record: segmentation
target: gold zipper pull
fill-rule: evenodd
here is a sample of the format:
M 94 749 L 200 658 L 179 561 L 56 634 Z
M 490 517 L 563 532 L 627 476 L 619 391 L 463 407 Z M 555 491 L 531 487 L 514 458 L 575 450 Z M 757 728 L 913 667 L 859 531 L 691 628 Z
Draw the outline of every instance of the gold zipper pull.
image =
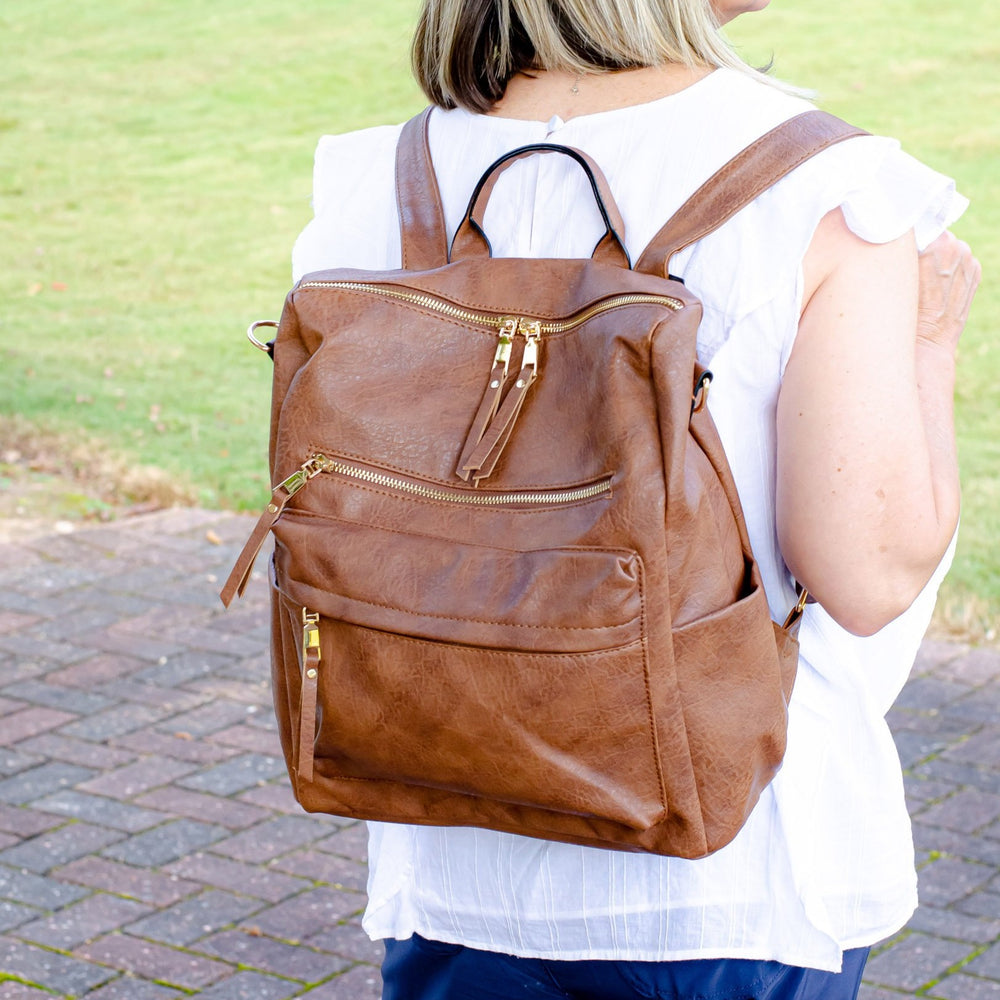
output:
M 303 780 L 309 781 L 313 780 L 314 748 L 316 733 L 316 711 L 318 680 L 318 668 L 321 661 L 319 615 L 303 607 L 302 612 L 303 633 L 302 638 L 302 675 L 300 699 L 299 740 L 298 752 L 297 773 Z
M 329 459 L 323 454 L 316 454 L 310 458 L 297 470 L 275 487 L 272 492 L 275 498 L 280 500 L 282 506 L 313 478 L 328 467 L 330 463 Z
M 494 368 L 490 375 L 499 377 L 502 381 L 507 375 L 513 340 L 517 330 L 517 318 L 506 318 L 502 324 L 499 335 L 499 342 L 494 361 Z M 491 388 L 493 382 L 491 377 Z
M 303 633 L 303 651 L 302 660 L 304 664 L 310 659 L 314 659 L 316 664 L 320 663 L 321 657 L 319 624 L 319 614 L 310 612 L 304 607 L 302 611 Z M 315 670 L 311 668 L 306 670 L 307 676 L 312 669 L 312 675 L 315 676 Z
M 463 479 L 467 481 L 470 475 L 463 468 L 469 457 L 476 448 L 497 412 L 507 377 L 514 336 L 518 330 L 518 320 L 515 316 L 503 319 L 498 336 L 499 340 L 487 386 L 465 442 L 459 459 L 457 473 Z
M 471 454 L 462 465 L 461 472 L 466 474 L 464 478 L 472 477 L 477 486 L 494 472 L 497 463 L 511 437 L 527 393 L 537 377 L 541 322 L 521 319 L 517 331 L 526 338 L 522 357 L 521 368 L 513 385 L 507 394 L 494 419 Z
M 538 359 L 538 353 L 541 336 L 541 323 L 537 321 L 530 321 L 522 320 L 519 326 L 519 332 L 526 338 L 526 342 L 522 360 L 522 369 L 530 368 L 532 373 L 531 378 L 533 379 L 537 373 Z
M 311 457 L 297 470 L 273 488 L 271 500 L 266 506 L 238 558 L 220 594 L 223 605 L 228 608 L 234 598 L 242 596 L 249 581 L 253 565 L 269 531 L 280 516 L 289 500 L 313 478 L 331 465 L 330 460 L 321 453 Z

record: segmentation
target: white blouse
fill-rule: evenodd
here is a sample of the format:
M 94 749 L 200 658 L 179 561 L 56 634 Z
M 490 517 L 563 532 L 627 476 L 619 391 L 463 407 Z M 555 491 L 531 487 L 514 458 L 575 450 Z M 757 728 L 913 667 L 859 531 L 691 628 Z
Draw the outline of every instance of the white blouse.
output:
M 371 824 L 369 902 L 363 925 L 372 938 L 422 936 L 521 956 L 640 960 L 746 957 L 837 971 L 843 949 L 873 944 L 903 926 L 916 905 L 916 875 L 899 762 L 884 716 L 905 682 L 951 554 L 910 610 L 870 639 L 853 637 L 812 604 L 802 624 L 800 666 L 789 713 L 789 741 L 784 765 L 734 842 L 706 859 L 691 861 L 552 843 L 478 829 Z M 781 621 L 795 599 L 778 546 L 774 520 L 776 400 L 796 332 L 802 289 L 801 263 L 818 221 L 839 205 L 852 231 L 870 242 L 887 242 L 914 228 L 921 248 L 957 218 L 966 206 L 950 181 L 907 156 L 889 139 L 864 136 L 835 146 L 797 169 L 713 234 L 676 257 L 671 265 L 705 306 L 698 353 L 716 376 L 709 402 L 735 475 L 773 615 Z M 430 141 L 450 233 L 454 233 L 476 180 L 491 161 L 515 146 L 546 140 L 580 147 L 602 166 L 626 223 L 626 244 L 634 261 L 658 228 L 710 173 L 762 133 L 810 105 L 735 71 L 719 70 L 678 94 L 625 109 L 544 123 L 437 110 L 431 118 Z M 314 175 L 314 217 L 294 246 L 293 274 L 337 266 L 383 269 L 401 266 L 394 189 L 394 154 L 398 125 L 320 139 Z M 603 229 L 582 171 L 567 158 L 548 156 L 522 160 L 502 175 L 486 212 L 485 227 L 497 256 L 588 256 Z

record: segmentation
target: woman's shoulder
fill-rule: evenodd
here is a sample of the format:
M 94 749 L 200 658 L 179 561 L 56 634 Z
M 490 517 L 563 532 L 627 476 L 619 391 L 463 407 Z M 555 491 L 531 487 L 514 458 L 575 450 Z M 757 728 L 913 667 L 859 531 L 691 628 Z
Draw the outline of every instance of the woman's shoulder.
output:
M 777 122 L 813 108 L 815 105 L 806 91 L 759 73 L 722 67 L 705 79 L 712 85 L 705 88 L 705 98 L 717 104 L 724 103 L 734 116 L 753 124 Z
M 789 119 L 815 108 L 814 103 L 806 96 L 758 74 L 721 67 L 685 90 L 661 100 L 634 109 L 634 114 L 645 115 L 683 129 L 680 135 L 690 135 L 693 141 L 704 142 L 714 136 L 720 148 L 731 148 L 734 152 Z
M 842 208 L 852 231 L 870 242 L 888 242 L 914 227 L 921 243 L 937 234 L 942 226 L 950 224 L 965 207 L 965 200 L 955 194 L 954 182 L 903 152 L 899 140 L 877 135 L 864 135 L 837 143 L 805 161 L 759 200 L 759 208 L 786 217 L 791 204 L 812 230 L 820 217 L 837 206 Z M 739 71 L 724 69 L 712 74 L 715 89 L 703 95 L 715 112 L 713 124 L 701 128 L 704 143 L 720 142 L 717 156 L 729 156 L 787 120 L 816 108 L 812 101 Z M 725 138 L 711 140 L 706 133 L 714 133 Z M 688 108 L 692 119 L 698 111 Z
M 316 153 L 317 159 L 333 154 L 341 154 L 349 150 L 373 152 L 386 146 L 395 146 L 402 124 L 383 124 L 357 130 L 321 135 L 318 141 Z
M 394 153 L 402 125 L 380 125 L 350 132 L 322 135 L 318 141 L 315 153 L 313 176 L 313 207 L 317 214 L 323 212 L 334 198 L 338 203 L 341 199 L 340 188 L 344 185 L 352 186 L 359 180 L 367 177 L 369 181 L 385 180 L 394 168 Z
M 296 241 L 292 253 L 293 277 L 297 280 L 305 273 L 337 266 L 384 268 L 387 260 L 398 256 L 398 224 L 396 220 L 395 180 L 395 150 L 401 125 L 368 128 L 341 134 L 324 135 L 319 139 L 314 160 L 312 202 L 314 215 Z

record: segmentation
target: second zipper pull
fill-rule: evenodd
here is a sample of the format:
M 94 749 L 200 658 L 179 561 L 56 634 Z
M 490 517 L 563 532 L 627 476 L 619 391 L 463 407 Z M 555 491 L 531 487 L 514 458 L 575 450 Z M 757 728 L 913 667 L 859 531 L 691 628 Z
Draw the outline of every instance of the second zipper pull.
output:
M 464 478 L 473 477 L 476 486 L 492 474 L 499 459 L 511 437 L 527 393 L 538 375 L 538 353 L 541 336 L 540 322 L 520 320 L 518 332 L 525 336 L 525 343 L 520 370 L 515 381 L 486 432 L 460 469 L 460 474 Z
M 504 385 L 507 378 L 513 341 L 518 328 L 518 318 L 510 317 L 504 320 L 500 328 L 498 345 L 487 386 L 463 447 L 456 471 L 461 479 L 468 481 L 470 474 L 465 469 L 465 465 L 479 444 L 494 418 L 500 405 Z

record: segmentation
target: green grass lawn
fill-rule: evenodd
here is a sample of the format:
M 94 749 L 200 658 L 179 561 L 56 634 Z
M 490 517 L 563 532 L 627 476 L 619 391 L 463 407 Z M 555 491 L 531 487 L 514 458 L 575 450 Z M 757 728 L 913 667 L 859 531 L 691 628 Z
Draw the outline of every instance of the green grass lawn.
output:
M 0 12 L 0 415 L 19 414 L 39 427 L 89 436 L 130 463 L 160 466 L 205 504 L 256 508 L 264 497 L 269 363 L 242 338 L 251 319 L 275 316 L 288 285 L 290 244 L 310 216 L 311 162 L 319 134 L 403 119 L 423 103 L 408 73 L 408 42 L 417 0 L 279 2 L 102 0 L 98 5 L 59 0 L 5 0 Z M 1000 587 L 996 539 L 1000 534 L 999 358 L 991 334 L 1000 319 L 1000 296 L 989 278 L 1000 266 L 1000 197 L 991 183 L 1000 142 L 1000 31 L 981 0 L 936 4 L 921 0 L 849 0 L 837 5 L 775 0 L 773 9 L 737 21 L 731 33 L 754 63 L 773 61 L 778 76 L 818 90 L 824 106 L 873 130 L 897 135 L 912 153 L 954 176 L 975 204 L 958 231 L 975 246 L 988 277 L 962 348 L 959 412 L 966 509 L 960 553 L 946 596 L 955 619 L 998 618 Z

